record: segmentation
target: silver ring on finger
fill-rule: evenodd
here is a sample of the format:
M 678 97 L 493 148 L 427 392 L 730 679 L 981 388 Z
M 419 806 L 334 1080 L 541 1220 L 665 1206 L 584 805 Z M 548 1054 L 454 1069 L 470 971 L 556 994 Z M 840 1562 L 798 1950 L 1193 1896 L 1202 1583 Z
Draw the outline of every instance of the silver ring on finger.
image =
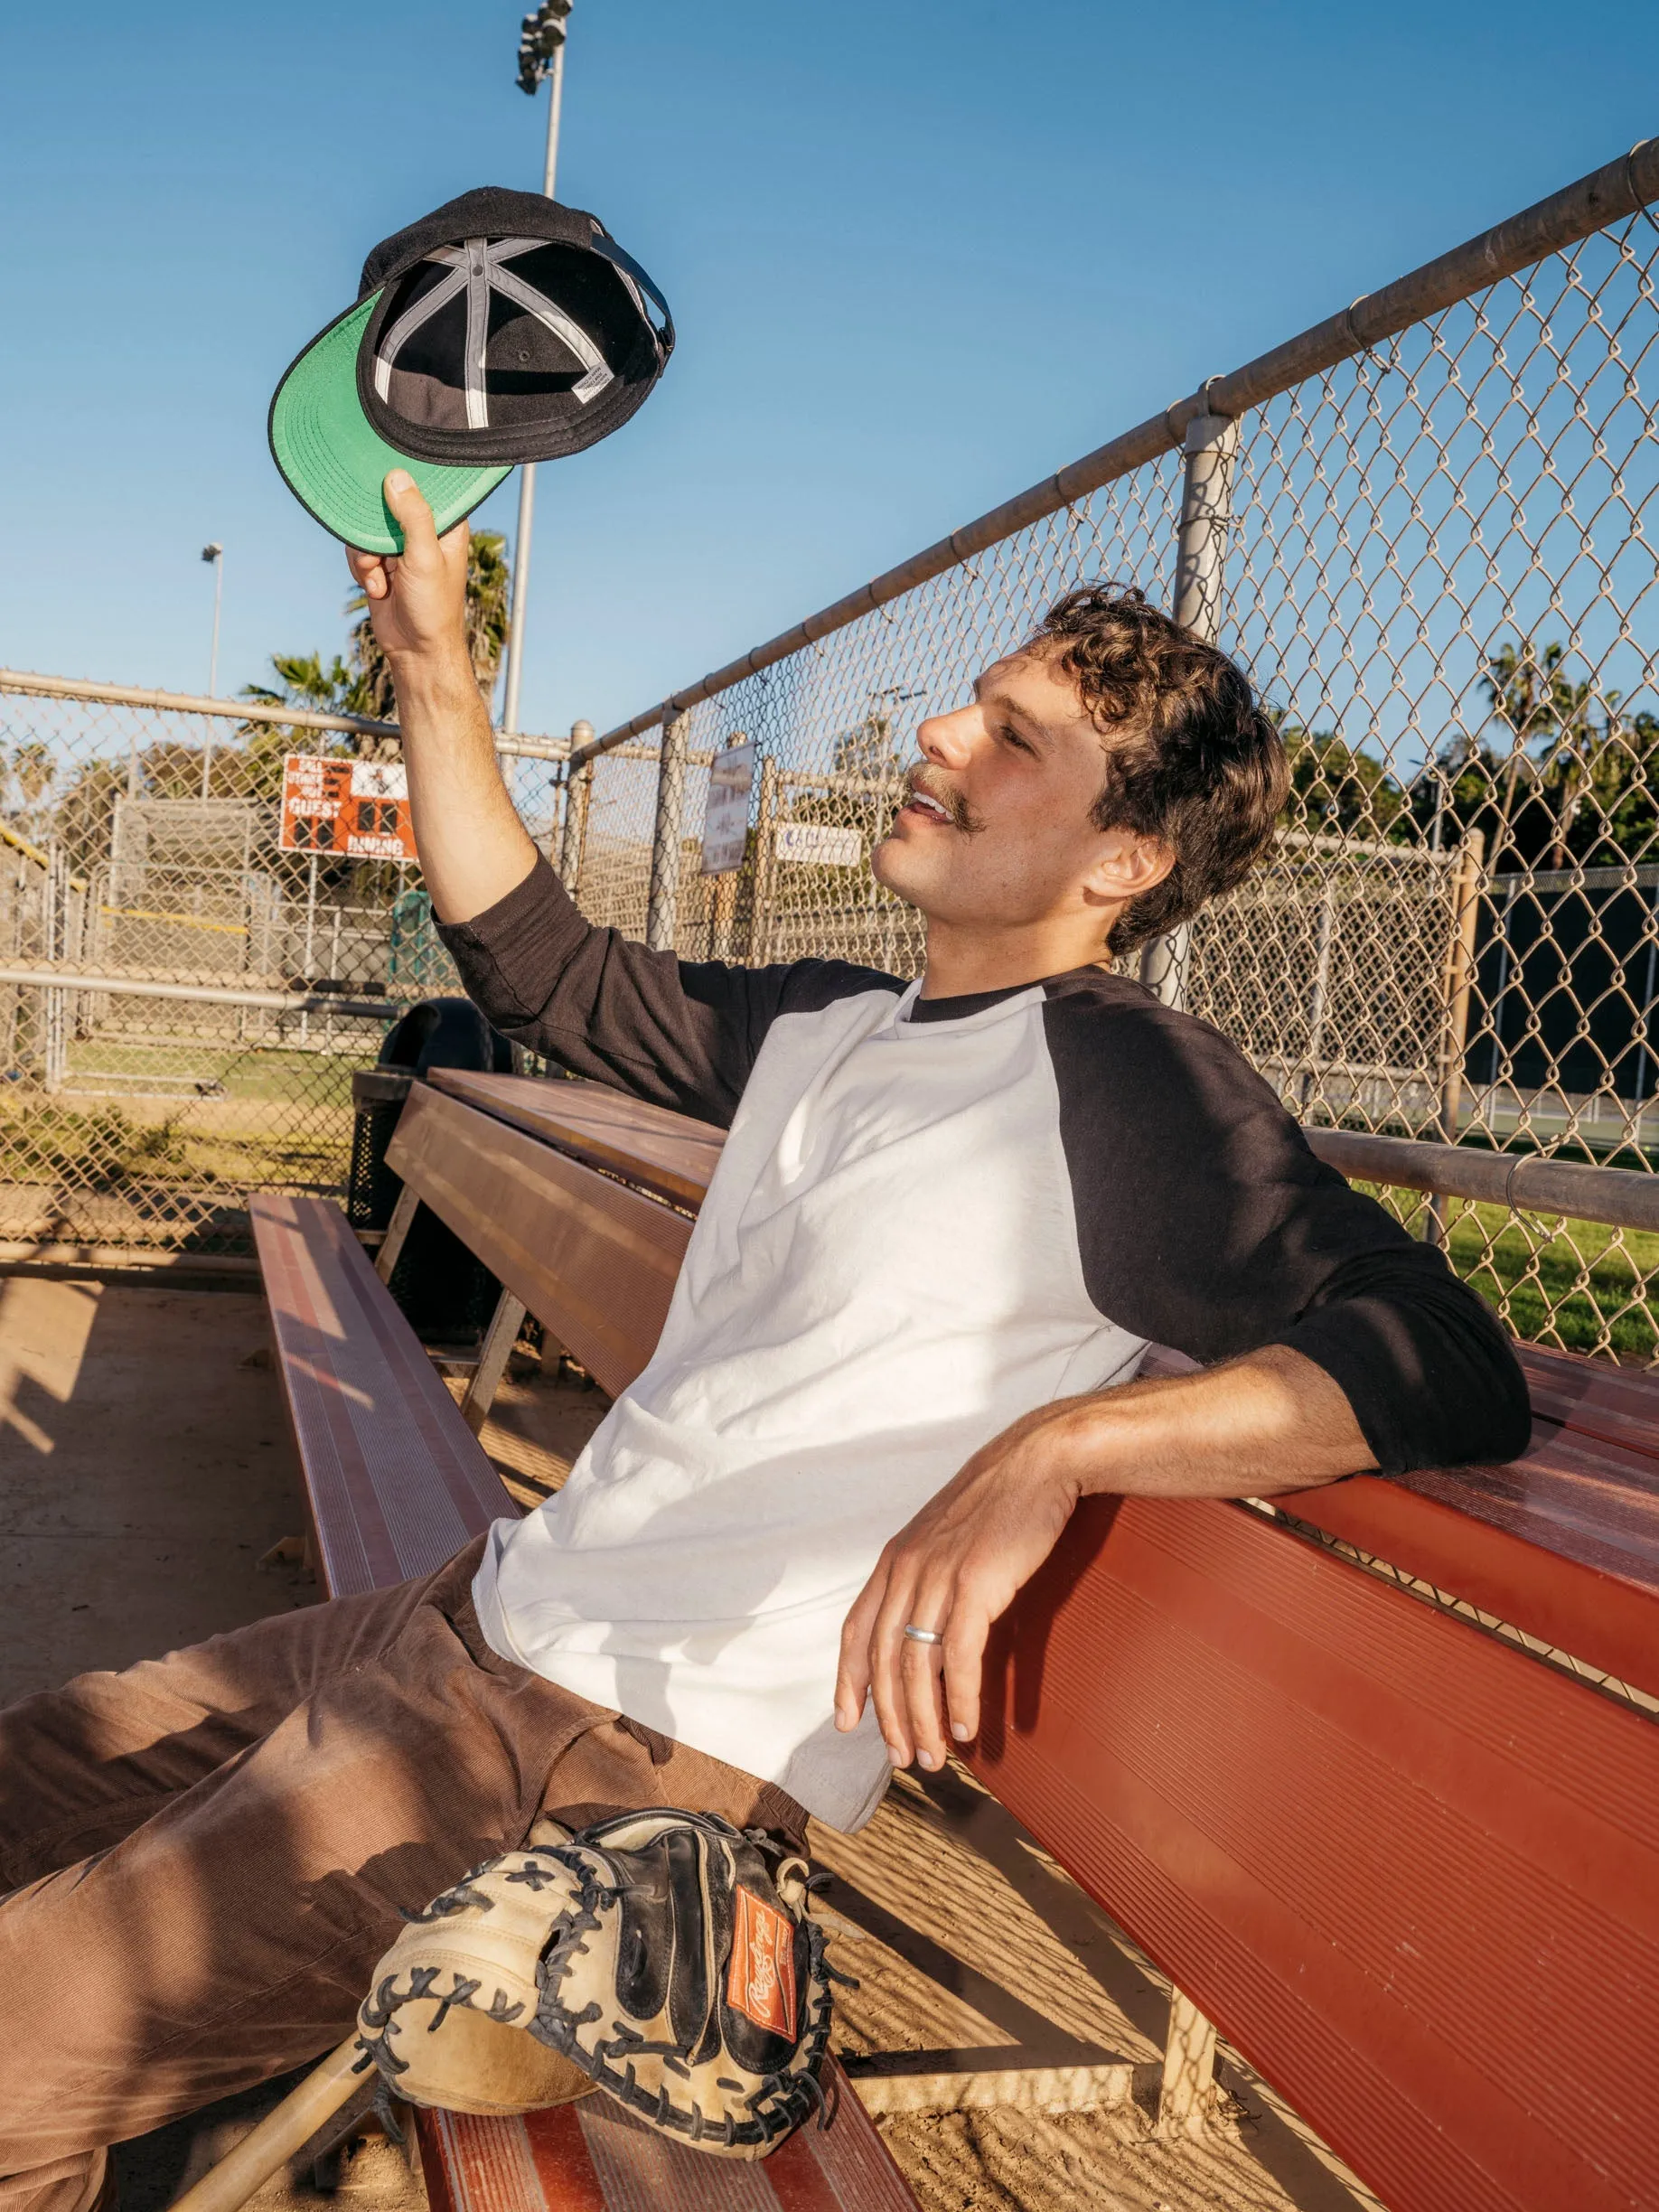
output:
M 904 1626 L 903 1633 L 905 1637 L 923 1645 L 937 1645 L 944 1640 L 941 1632 L 924 1628 L 908 1623 Z

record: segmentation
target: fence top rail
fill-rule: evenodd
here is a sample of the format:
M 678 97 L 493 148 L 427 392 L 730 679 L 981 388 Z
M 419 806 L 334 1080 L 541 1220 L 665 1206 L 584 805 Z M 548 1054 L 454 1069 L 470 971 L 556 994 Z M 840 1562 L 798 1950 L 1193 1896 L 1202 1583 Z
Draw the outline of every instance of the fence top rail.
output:
M 325 731 L 401 739 L 397 722 L 249 699 L 182 694 L 0 668 L 0 694 L 60 698 Z M 563 761 L 569 751 L 569 739 L 496 732 L 496 748 L 499 753 L 527 758 Z
M 1581 1219 L 1611 1227 L 1648 1231 L 1659 1230 L 1659 1175 L 1599 1165 L 1559 1161 L 1537 1154 L 1489 1151 L 1476 1148 L 1308 1126 L 1302 1131 L 1315 1155 L 1347 1177 L 1503 1206 L 1509 1210 Z
M 397 724 L 367 717 L 249 700 L 179 694 L 0 668 L 0 693 L 61 698 L 357 734 L 396 737 L 399 735 Z
M 1237 417 L 1292 387 L 1557 250 L 1572 245 L 1659 199 L 1659 136 L 1641 141 L 1626 155 L 1352 305 L 1230 373 L 1207 380 L 1200 389 L 777 636 L 569 754 L 574 769 L 844 627 L 986 548 L 1183 444 L 1190 425 L 1204 416 Z
M 292 1014 L 314 1013 L 390 1022 L 406 1011 L 407 1000 L 387 997 L 357 997 L 342 993 L 275 991 L 94 972 L 66 965 L 0 962 L 0 986 L 230 1006 Z

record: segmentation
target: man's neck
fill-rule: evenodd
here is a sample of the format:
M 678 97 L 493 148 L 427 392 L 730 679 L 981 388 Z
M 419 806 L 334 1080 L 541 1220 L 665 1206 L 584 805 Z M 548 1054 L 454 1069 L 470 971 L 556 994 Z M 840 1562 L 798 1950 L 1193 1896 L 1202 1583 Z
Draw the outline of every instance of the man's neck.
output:
M 1103 964 L 1109 956 L 1103 948 L 1101 924 L 1093 921 L 1086 931 L 1046 926 L 983 933 L 930 921 L 927 927 L 925 964 L 919 997 L 927 1000 L 970 996 L 1031 985 L 1089 964 Z

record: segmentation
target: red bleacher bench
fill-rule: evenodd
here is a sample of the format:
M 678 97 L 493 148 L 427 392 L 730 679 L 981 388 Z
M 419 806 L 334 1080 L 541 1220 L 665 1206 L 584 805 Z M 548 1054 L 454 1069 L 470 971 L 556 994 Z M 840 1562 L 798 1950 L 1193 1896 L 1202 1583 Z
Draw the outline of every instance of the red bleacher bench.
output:
M 1659 2203 L 1659 2160 L 1648 2115 L 1659 2026 L 1659 1382 L 1562 1355 L 1527 1353 L 1539 1431 L 1516 1466 L 1351 1483 L 1256 1504 L 1092 1498 L 997 1631 L 987 1669 L 986 1723 L 970 1761 L 979 1777 L 1394 2212 L 1651 2212 Z M 583 1085 L 449 1075 L 413 1091 L 389 1161 L 564 1344 L 586 1326 L 601 1381 L 620 1389 L 649 1354 L 696 1199 L 693 1153 L 717 1158 L 719 1136 Z M 338 1216 L 286 1214 L 289 1244 L 325 1252 L 354 1292 L 328 1291 L 344 1329 L 352 1298 L 370 1307 L 380 1286 Z M 339 1387 L 372 1397 L 376 1382 L 345 1354 Z M 262 1208 L 260 1251 L 277 1236 L 277 1201 Z

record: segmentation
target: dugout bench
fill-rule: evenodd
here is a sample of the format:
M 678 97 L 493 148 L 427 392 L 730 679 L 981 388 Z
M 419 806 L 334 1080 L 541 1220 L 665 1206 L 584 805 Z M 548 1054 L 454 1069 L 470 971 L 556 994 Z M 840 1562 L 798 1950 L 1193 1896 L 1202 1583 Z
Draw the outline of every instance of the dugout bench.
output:
M 1653 2096 L 1659 2001 L 1659 1381 L 1574 1357 L 1523 1348 L 1537 1431 L 1515 1466 L 1350 1482 L 1258 1505 L 1092 1498 L 993 1636 L 974 1773 L 1176 1983 L 1165 2075 L 1171 2115 L 1199 2111 L 1218 2028 L 1394 2212 L 1652 2212 L 1659 2193 Z M 260 1199 L 255 1213 L 279 1362 L 331 1592 L 427 1570 L 511 1504 L 474 1439 L 527 1309 L 613 1394 L 649 1359 L 722 1134 L 587 1084 L 444 1071 L 412 1090 L 388 1157 L 406 1185 L 379 1257 L 387 1277 L 417 1204 L 428 1204 L 498 1276 L 505 1290 L 460 1415 L 336 1209 L 311 1200 Z M 428 2186 L 460 2212 L 555 2212 L 637 2202 L 878 2207 L 911 2200 L 856 2097 L 842 2086 L 840 2123 L 802 2137 L 741 2180 L 585 2104 L 509 2123 L 423 2115 Z

